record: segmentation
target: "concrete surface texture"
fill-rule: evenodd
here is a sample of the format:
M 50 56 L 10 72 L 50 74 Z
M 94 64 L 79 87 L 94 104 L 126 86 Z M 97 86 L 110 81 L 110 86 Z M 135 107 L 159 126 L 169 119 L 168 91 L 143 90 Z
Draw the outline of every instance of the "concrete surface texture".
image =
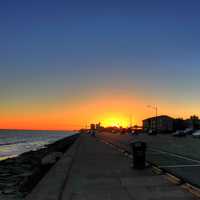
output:
M 122 154 L 109 146 L 87 135 L 82 135 L 80 139 L 80 145 L 79 145 L 70 171 L 60 196 L 62 200 L 160 200 L 158 199 L 167 200 L 184 200 L 195 199 L 191 194 L 177 185 L 171 183 L 162 175 L 157 175 L 153 173 L 151 167 L 144 170 L 137 170 L 130 168 L 131 160 L 126 157 Z
M 80 138 L 79 137 L 63 156 L 50 170 L 37 185 L 33 190 L 25 199 L 28 200 L 59 200 L 61 196 L 64 186 L 71 168 L 73 162 L 73 158 L 75 158 L 75 155 L 80 142 Z
M 97 135 L 100 139 L 108 141 L 116 145 L 121 148 L 125 149 L 130 152 L 132 151 L 130 147 L 130 142 L 138 141 L 143 141 L 147 143 L 147 150 L 146 157 L 148 161 L 170 173 L 171 173 L 182 179 L 184 182 L 189 183 L 199 188 L 200 188 L 200 172 L 199 174 L 200 166 L 200 157 L 199 150 L 200 140 L 192 138 L 190 136 L 183 138 L 177 138 L 170 135 L 159 134 L 155 136 L 156 135 L 138 134 L 140 135 L 129 136 L 126 134 L 122 135 L 118 133 L 114 134 L 105 132 Z M 194 154 L 190 153 L 192 148 L 193 153 Z

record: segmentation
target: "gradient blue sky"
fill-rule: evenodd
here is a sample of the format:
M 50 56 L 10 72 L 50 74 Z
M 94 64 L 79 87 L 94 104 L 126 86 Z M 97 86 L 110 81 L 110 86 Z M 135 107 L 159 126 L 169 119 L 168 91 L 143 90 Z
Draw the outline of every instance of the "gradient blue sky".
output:
M 33 127 L 40 127 L 39 123 L 33 116 L 39 115 L 44 116 L 39 120 L 45 125 L 48 120 L 47 113 L 53 116 L 56 109 L 58 118 L 52 119 L 51 124 L 55 124 L 56 128 L 75 127 L 82 126 L 83 122 L 67 118 L 62 124 L 56 124 L 55 120 L 61 120 L 73 106 L 76 120 L 80 108 L 98 99 L 104 101 L 110 100 L 105 107 L 95 108 L 98 110 L 92 112 L 94 117 L 96 113 L 101 116 L 100 110 L 109 108 L 118 97 L 128 99 L 133 102 L 142 102 L 140 109 L 145 109 L 146 104 L 159 104 L 160 112 L 177 116 L 187 116 L 191 113 L 198 114 L 200 110 L 199 76 L 200 72 L 200 0 L 176 0 L 170 1 L 152 0 L 98 1 L 39 0 L 1 0 L 0 5 L 0 84 L 1 98 L 0 106 L 1 112 L 0 116 L 1 122 L 0 127 L 8 127 L 9 123 L 28 128 L 30 121 L 36 120 Z M 144 117 L 153 113 L 146 111 L 141 115 L 130 104 L 136 123 Z M 119 110 L 127 115 L 127 108 Z M 82 118 L 93 118 L 85 113 Z M 58 114 L 62 109 L 64 114 Z

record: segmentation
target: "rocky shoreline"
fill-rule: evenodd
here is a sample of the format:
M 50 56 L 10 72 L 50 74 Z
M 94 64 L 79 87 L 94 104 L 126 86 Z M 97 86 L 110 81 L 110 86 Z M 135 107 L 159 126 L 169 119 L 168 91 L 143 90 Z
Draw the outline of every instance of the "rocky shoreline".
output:
M 22 154 L 17 157 L 4 160 L 0 162 L 0 200 L 4 200 L 23 199 L 34 187 L 39 181 L 48 171 L 55 163 L 67 150 L 71 145 L 79 136 L 79 133 L 74 135 L 70 136 L 57 141 L 51 144 L 45 145 L 44 148 L 34 151 L 30 151 Z

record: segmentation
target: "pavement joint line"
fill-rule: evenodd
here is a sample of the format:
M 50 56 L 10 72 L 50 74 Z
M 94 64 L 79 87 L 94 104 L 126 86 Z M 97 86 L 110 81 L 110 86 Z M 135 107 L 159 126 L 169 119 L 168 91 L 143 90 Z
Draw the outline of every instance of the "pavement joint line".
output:
M 167 168 L 165 167 L 170 168 L 175 168 L 179 167 L 177 168 L 191 167 L 200 167 L 200 165 L 196 164 L 198 165 L 162 165 L 158 167 L 163 168 Z
M 42 199 L 55 199 L 60 200 L 61 194 L 63 190 L 66 181 L 67 181 L 70 170 L 73 162 L 72 155 L 75 155 L 78 146 L 80 141 L 80 135 L 78 135 L 78 136 L 73 142 L 64 154 L 61 159 L 58 160 L 52 167 L 42 178 L 33 189 L 25 198 L 25 200 Z
M 103 143 L 108 145 L 112 147 L 112 148 L 117 150 L 117 151 L 121 153 L 125 156 L 129 157 L 131 159 L 133 157 L 130 153 L 123 149 L 113 144 L 102 139 L 99 139 L 99 141 L 103 142 Z M 126 152 L 127 154 L 128 155 L 125 154 Z
M 63 193 L 64 189 L 64 188 L 68 183 L 69 174 L 71 170 L 74 160 L 75 157 L 79 148 L 80 144 L 81 137 L 79 135 L 79 138 L 74 142 L 73 147 L 74 149 L 75 147 L 75 151 L 73 152 L 73 156 L 71 156 L 71 163 L 68 169 L 68 173 L 66 174 L 64 182 L 62 186 L 62 189 L 58 197 L 58 200 L 61 200 L 62 198 Z M 68 154 L 68 153 L 69 152 L 65 153 Z

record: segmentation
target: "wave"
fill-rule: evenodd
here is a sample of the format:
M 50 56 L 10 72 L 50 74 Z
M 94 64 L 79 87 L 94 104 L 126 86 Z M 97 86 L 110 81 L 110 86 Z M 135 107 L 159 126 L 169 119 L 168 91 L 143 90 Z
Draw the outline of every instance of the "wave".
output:
M 16 144 L 23 143 L 28 143 L 28 141 L 24 140 L 20 141 L 8 142 L 0 143 L 0 146 L 4 146 Z

